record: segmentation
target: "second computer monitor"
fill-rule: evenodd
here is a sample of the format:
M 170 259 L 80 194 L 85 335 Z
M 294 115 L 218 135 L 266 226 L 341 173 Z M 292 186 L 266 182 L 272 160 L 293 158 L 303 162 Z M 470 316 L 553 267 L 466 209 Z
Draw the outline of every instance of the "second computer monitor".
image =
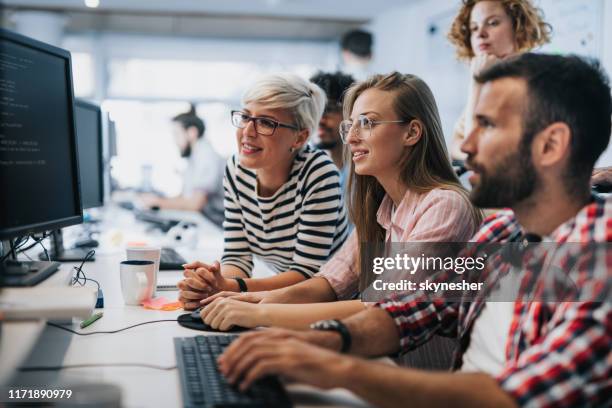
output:
M 79 160 L 79 174 L 82 203 L 84 209 L 102 206 L 104 203 L 104 165 L 102 141 L 102 117 L 100 109 L 97 105 L 78 99 L 75 103 L 76 131 L 77 135 L 77 148 Z

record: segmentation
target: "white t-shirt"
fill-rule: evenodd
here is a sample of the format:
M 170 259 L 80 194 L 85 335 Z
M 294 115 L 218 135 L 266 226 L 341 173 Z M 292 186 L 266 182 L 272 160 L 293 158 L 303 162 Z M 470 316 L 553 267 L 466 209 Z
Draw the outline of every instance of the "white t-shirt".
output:
M 202 138 L 198 140 L 194 147 L 187 166 L 184 176 L 182 195 L 186 197 L 192 196 L 197 190 L 207 194 L 207 203 L 202 212 L 214 222 L 220 226 L 223 221 L 223 178 L 224 174 L 225 160 L 216 153 L 208 141 Z
M 515 301 L 487 301 L 480 314 L 476 319 L 471 332 L 469 345 L 463 356 L 462 372 L 484 372 L 494 376 L 501 372 L 506 362 L 506 356 L 505 351 L 510 327 L 514 314 Z M 521 271 L 513 270 L 500 281 L 499 287 L 491 293 L 489 299 L 508 299 L 515 298 L 519 288 Z

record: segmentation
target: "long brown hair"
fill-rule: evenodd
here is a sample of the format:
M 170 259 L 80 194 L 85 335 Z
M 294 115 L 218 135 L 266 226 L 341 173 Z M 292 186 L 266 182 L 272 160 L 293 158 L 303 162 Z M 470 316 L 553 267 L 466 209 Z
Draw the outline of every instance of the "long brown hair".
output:
M 344 99 L 344 117 L 349 118 L 356 100 L 364 91 L 372 88 L 389 92 L 389 96 L 394 98 L 393 107 L 398 119 L 419 121 L 422 127 L 421 139 L 413 146 L 407 149 L 401 159 L 399 178 L 402 183 L 417 193 L 425 193 L 437 188 L 450 189 L 460 193 L 469 204 L 468 193 L 462 186 L 451 165 L 445 143 L 437 106 L 433 95 L 426 83 L 417 76 L 393 72 L 386 75 L 374 75 L 348 89 Z M 360 290 L 364 290 L 371 282 L 374 276 L 371 270 L 371 256 L 380 256 L 384 248 L 385 240 L 385 231 L 377 222 L 377 212 L 386 193 L 383 187 L 375 177 L 355 174 L 354 163 L 350 159 L 351 169 L 349 180 L 348 202 L 351 219 L 355 225 L 359 243 Z M 481 212 L 470 204 L 477 225 L 482 218 Z

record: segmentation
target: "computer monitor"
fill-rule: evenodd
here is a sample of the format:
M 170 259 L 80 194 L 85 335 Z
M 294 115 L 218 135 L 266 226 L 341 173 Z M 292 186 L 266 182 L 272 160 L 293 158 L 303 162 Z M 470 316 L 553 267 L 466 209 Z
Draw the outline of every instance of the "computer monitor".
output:
M 6 30 L 0 29 L 0 166 L 0 239 L 11 243 L 13 239 L 77 224 L 82 222 L 82 209 L 79 182 L 73 88 L 70 52 Z M 6 254 L 0 258 L 0 274 L 5 285 L 33 284 L 45 278 L 57 268 L 57 264 L 36 262 L 30 263 L 6 262 Z
M 107 189 L 106 191 L 109 197 L 114 191 L 119 190 L 117 180 L 113 176 L 112 166 L 113 158 L 117 156 L 117 139 L 115 122 L 111 119 L 110 115 L 107 111 L 106 115 L 105 128 L 106 141 L 105 162 L 106 171 L 105 172 L 107 183 Z
M 75 114 L 80 187 L 83 209 L 99 207 L 104 204 L 104 164 L 101 108 L 96 105 L 77 98 L 75 102 Z M 52 247 L 48 255 L 51 260 L 63 262 L 79 262 L 84 260 L 91 261 L 95 260 L 93 256 L 87 256 L 91 245 L 96 242 L 90 235 L 76 242 L 77 248 L 68 249 L 64 247 L 62 230 L 57 229 L 52 234 L 51 241 Z M 42 252 L 39 257 L 43 260 L 48 256 Z M 86 217 L 85 222 L 93 221 L 90 217 Z
M 77 144 L 81 193 L 83 209 L 86 209 L 103 206 L 104 202 L 104 164 L 102 130 L 102 117 L 100 108 L 96 105 L 82 100 L 76 100 L 75 106 Z
M 117 156 L 117 144 L 116 125 L 114 121 L 110 117 L 107 113 L 108 141 L 108 158 L 109 160 L 113 157 Z

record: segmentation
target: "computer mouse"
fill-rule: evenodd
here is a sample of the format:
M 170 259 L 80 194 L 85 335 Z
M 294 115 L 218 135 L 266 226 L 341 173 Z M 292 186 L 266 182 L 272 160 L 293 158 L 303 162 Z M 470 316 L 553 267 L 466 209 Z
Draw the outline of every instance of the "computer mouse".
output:
M 202 331 L 222 333 L 230 332 L 232 333 L 241 332 L 249 329 L 238 326 L 234 326 L 231 330 L 224 331 L 213 328 L 204 322 L 200 316 L 200 313 L 202 308 L 198 308 L 192 312 L 184 314 L 179 316 L 177 320 L 179 324 L 184 327 L 196 330 Z
M 199 307 L 201 308 L 198 308 L 191 313 L 191 318 L 194 320 L 202 320 L 200 314 L 203 307 Z
M 77 248 L 94 248 L 99 246 L 99 242 L 97 240 L 93 239 L 84 239 L 76 242 L 74 245 Z
M 121 201 L 117 203 L 118 206 L 122 208 L 130 211 L 135 209 L 135 205 L 131 202 L 127 201 Z

